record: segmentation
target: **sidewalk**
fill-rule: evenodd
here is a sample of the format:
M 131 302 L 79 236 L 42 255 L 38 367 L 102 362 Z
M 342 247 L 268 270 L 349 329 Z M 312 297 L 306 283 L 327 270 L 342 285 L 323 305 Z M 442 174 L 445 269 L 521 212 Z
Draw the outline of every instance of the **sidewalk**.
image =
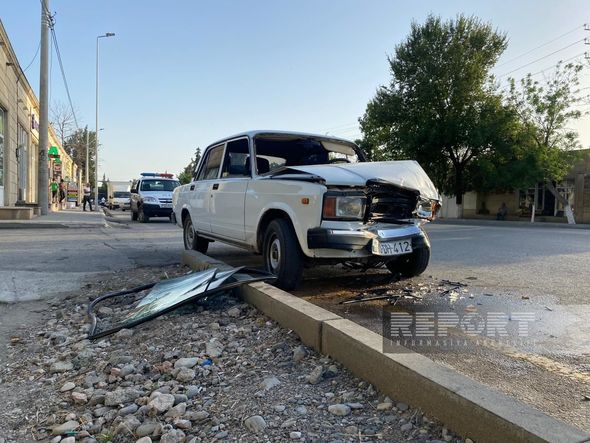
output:
M 480 219 L 455 219 L 449 218 L 441 219 L 439 218 L 434 221 L 435 224 L 450 224 L 478 226 L 510 227 L 537 228 L 549 228 L 578 229 L 590 229 L 590 224 L 579 224 L 571 225 L 566 223 L 540 222 L 530 223 L 530 221 L 504 221 Z
M 0 220 L 0 229 L 18 229 L 27 228 L 32 229 L 55 228 L 94 228 L 107 226 L 105 220 L 104 215 L 101 209 L 90 212 L 90 211 L 83 212 L 79 207 L 75 209 L 68 209 L 51 212 L 44 216 L 39 216 L 29 220 Z

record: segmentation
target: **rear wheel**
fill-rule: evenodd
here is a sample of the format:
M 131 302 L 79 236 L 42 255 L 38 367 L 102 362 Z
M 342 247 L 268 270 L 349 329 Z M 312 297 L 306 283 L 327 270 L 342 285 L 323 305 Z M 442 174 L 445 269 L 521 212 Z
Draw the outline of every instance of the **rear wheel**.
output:
M 271 222 L 266 230 L 263 242 L 263 254 L 265 269 L 269 272 L 277 276 L 277 280 L 274 284 L 278 287 L 285 290 L 291 290 L 297 287 L 301 280 L 303 272 L 303 257 L 293 228 L 289 221 L 282 219 L 276 219 Z
M 186 250 L 195 250 L 204 254 L 206 253 L 209 245 L 209 241 L 197 235 L 194 229 L 191 217 L 190 216 L 186 216 L 183 222 L 183 234 L 184 246 Z
M 422 274 L 426 269 L 428 265 L 430 257 L 430 247 L 427 245 L 423 245 L 425 246 L 415 250 L 410 254 L 404 255 L 395 260 L 389 261 L 386 265 L 389 271 L 395 274 L 399 272 L 404 277 L 413 277 Z

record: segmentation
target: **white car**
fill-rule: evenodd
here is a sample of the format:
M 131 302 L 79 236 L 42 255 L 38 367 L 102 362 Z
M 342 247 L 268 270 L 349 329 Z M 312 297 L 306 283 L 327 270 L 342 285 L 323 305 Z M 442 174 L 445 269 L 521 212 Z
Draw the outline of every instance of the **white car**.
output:
M 366 162 L 364 154 L 353 142 L 329 136 L 275 131 L 251 131 L 221 140 L 206 148 L 191 183 L 175 188 L 173 195 L 173 221 L 183 228 L 185 248 L 206 252 L 210 241 L 220 241 L 263 254 L 265 269 L 278 276 L 276 285 L 284 289 L 293 289 L 299 284 L 305 266 L 312 264 L 360 263 L 366 266 L 382 266 L 408 277 L 418 275 L 426 269 L 430 256 L 430 242 L 421 225 L 433 218 L 439 205 L 439 193 L 429 178 L 416 161 Z
M 174 189 L 180 185 L 180 182 L 175 178 L 173 174 L 163 173 L 153 173 L 142 173 L 140 178 L 133 181 L 131 185 L 130 196 L 130 202 L 131 220 L 143 223 L 149 222 L 150 217 L 167 217 L 172 218 L 172 194 Z

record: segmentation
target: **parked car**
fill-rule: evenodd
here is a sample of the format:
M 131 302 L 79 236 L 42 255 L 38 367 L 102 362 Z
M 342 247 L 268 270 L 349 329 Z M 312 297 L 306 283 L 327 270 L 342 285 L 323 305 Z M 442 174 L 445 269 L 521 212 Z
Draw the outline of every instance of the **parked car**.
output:
M 131 181 L 107 181 L 108 201 L 108 209 L 114 210 L 119 208 L 123 211 L 130 209 L 130 189 Z
M 131 217 L 133 221 L 137 220 L 143 223 L 148 222 L 151 217 L 171 217 L 172 211 L 172 193 L 180 184 L 178 180 L 174 178 L 173 174 L 161 173 L 142 173 L 140 178 L 133 181 L 131 187 L 130 203 Z
M 115 191 L 109 196 L 108 205 L 110 210 L 120 209 L 124 212 L 126 210 L 130 209 L 130 192 L 126 191 Z
M 421 225 L 434 217 L 440 200 L 438 191 L 418 163 L 411 161 L 367 162 L 364 153 L 351 141 L 329 136 L 271 131 L 251 131 L 221 140 L 206 148 L 191 183 L 175 188 L 173 195 L 173 221 L 183 228 L 184 247 L 206 253 L 210 241 L 219 241 L 248 249 L 263 255 L 265 269 L 278 276 L 276 285 L 284 289 L 293 289 L 299 284 L 305 265 L 355 262 L 370 266 L 382 266 L 408 277 L 421 274 L 427 267 L 430 256 L 430 242 Z

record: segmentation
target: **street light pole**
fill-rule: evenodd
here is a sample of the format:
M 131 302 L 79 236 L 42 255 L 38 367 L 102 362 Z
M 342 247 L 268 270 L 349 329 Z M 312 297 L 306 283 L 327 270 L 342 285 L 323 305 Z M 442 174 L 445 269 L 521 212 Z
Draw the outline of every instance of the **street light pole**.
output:
M 95 113 L 95 206 L 98 207 L 98 161 L 99 139 L 99 42 L 101 38 L 106 38 L 115 36 L 115 34 L 109 32 L 105 34 L 97 36 L 96 41 L 96 93 L 95 106 L 96 104 Z

